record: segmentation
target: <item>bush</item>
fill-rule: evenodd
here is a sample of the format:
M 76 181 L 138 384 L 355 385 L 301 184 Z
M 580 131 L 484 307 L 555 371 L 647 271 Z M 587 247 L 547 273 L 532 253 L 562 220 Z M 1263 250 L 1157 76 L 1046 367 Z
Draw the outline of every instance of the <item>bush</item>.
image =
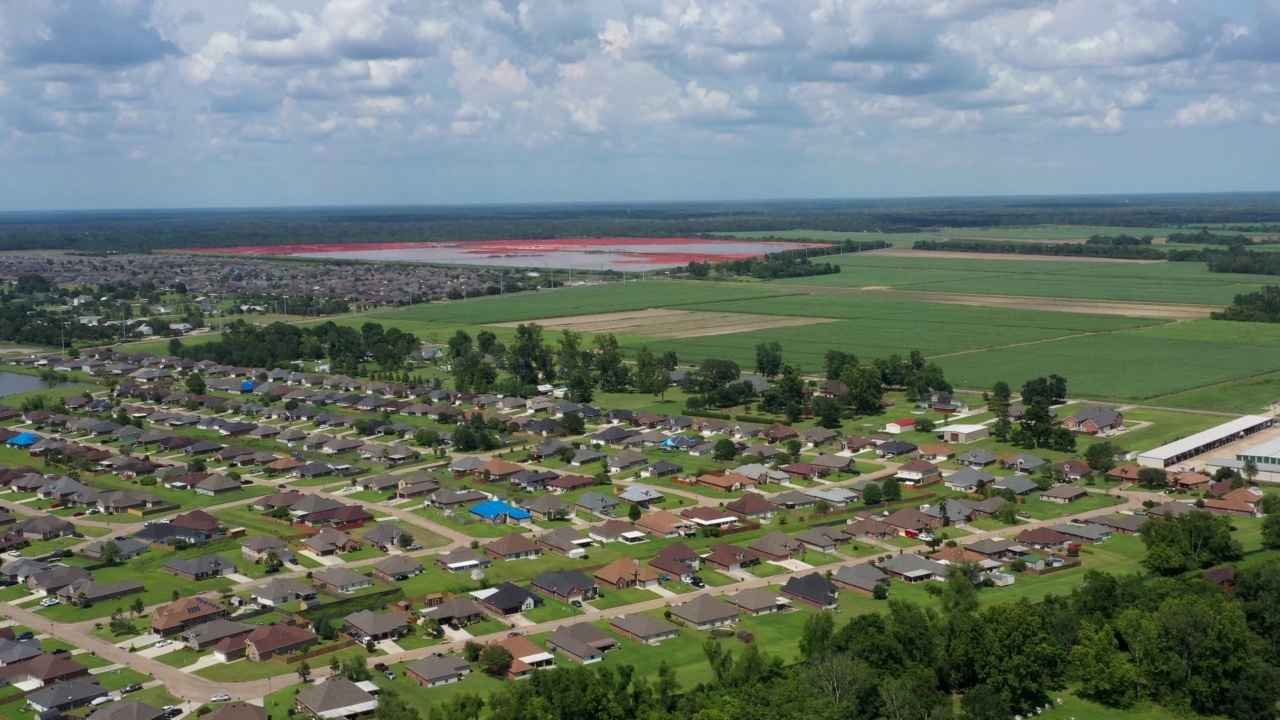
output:
M 791 426 L 792 422 L 788 420 L 778 420 L 774 418 L 754 415 L 740 414 L 732 418 L 738 421 L 756 424 L 770 425 L 776 422 L 780 422 L 784 425 Z
M 147 475 L 149 476 L 144 476 L 138 479 L 138 484 L 145 487 L 149 487 L 154 486 L 158 484 L 158 480 L 153 476 Z

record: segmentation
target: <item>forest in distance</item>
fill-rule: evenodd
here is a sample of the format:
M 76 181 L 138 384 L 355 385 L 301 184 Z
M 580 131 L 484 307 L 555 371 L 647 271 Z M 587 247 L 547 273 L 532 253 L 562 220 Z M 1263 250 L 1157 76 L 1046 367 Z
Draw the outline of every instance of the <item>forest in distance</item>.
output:
M 1280 193 L 1243 194 L 902 199 L 557 205 L 342 207 L 258 209 L 97 211 L 0 214 L 0 250 L 68 250 L 88 252 L 146 252 L 157 249 L 310 243 L 366 243 L 596 237 L 653 237 L 698 235 L 703 233 L 792 231 L 797 228 L 844 232 L 924 232 L 942 228 L 1013 227 L 1037 225 L 1081 225 L 1184 228 L 1224 224 L 1232 232 L 1273 231 L 1280 227 Z

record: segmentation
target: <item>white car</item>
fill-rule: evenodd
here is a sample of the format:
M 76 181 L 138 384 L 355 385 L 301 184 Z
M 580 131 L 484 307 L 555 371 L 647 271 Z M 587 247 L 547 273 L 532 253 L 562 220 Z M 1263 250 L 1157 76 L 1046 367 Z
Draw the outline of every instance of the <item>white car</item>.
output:
M 163 639 L 155 643 L 154 647 L 160 648 L 161 647 L 165 647 L 171 645 L 173 641 L 169 639 Z
M 231 700 L 231 697 L 227 694 L 219 694 L 211 697 L 211 702 L 227 702 Z
M 21 557 L 21 552 L 17 550 L 11 550 L 6 553 L 8 556 L 18 558 L 16 557 Z
M 108 696 L 104 696 L 95 699 L 91 701 L 90 706 L 100 706 L 114 701 L 114 698 Z
M 55 597 L 47 597 L 43 599 L 39 603 L 41 607 L 49 607 L 54 606 L 60 604 L 60 600 Z

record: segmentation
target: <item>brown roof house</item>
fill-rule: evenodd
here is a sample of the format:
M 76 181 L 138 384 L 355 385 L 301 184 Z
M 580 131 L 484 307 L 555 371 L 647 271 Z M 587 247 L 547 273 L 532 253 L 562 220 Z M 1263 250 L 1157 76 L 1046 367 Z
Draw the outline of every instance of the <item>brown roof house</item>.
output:
M 373 714 L 377 707 L 377 698 L 356 684 L 342 676 L 338 675 L 327 679 L 317 686 L 300 691 L 295 697 L 295 703 L 298 710 L 317 720 L 338 720 L 369 715 Z
M 593 577 L 602 587 L 612 590 L 621 590 L 635 587 L 642 588 L 657 587 L 659 579 L 659 572 L 648 566 L 640 564 L 634 557 L 623 557 L 596 570 Z
M 160 635 L 169 635 L 180 632 L 192 626 L 226 616 L 227 612 L 225 606 L 207 598 L 197 596 L 178 600 L 156 608 L 152 613 L 151 631 Z
M 485 546 L 485 552 L 496 559 L 506 561 L 539 557 L 542 553 L 542 548 L 524 534 L 514 532 L 497 539 Z
M 700 595 L 692 600 L 676 605 L 671 608 L 672 617 L 679 619 L 690 627 L 701 630 L 734 623 L 740 618 L 737 610 L 725 602 L 707 595 Z
M 467 675 L 471 673 L 471 665 L 461 658 L 446 656 L 437 657 L 431 656 L 405 665 L 405 676 L 420 685 L 429 688 L 461 681 Z
M 258 662 L 277 656 L 281 656 L 304 651 L 313 645 L 318 641 L 318 636 L 303 628 L 280 623 L 273 623 L 260 626 L 244 637 L 249 661 Z
M 565 654 L 581 664 L 589 664 L 601 661 L 605 653 L 619 647 L 616 639 L 589 623 L 584 622 L 560 627 L 546 639 L 547 645 L 554 650 Z
M 640 614 L 618 616 L 612 620 L 611 625 L 612 629 L 625 637 L 647 644 L 656 644 L 664 640 L 677 637 L 680 629 L 675 625 L 649 615 Z

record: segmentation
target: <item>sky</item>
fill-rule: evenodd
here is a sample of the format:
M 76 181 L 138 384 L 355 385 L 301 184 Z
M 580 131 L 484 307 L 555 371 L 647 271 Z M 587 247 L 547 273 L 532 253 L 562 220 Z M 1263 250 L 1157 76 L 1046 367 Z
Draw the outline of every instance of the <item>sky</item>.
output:
M 1280 190 L 1280 0 L 0 0 L 0 211 L 58 209 L 704 200 L 1246 191 Z

